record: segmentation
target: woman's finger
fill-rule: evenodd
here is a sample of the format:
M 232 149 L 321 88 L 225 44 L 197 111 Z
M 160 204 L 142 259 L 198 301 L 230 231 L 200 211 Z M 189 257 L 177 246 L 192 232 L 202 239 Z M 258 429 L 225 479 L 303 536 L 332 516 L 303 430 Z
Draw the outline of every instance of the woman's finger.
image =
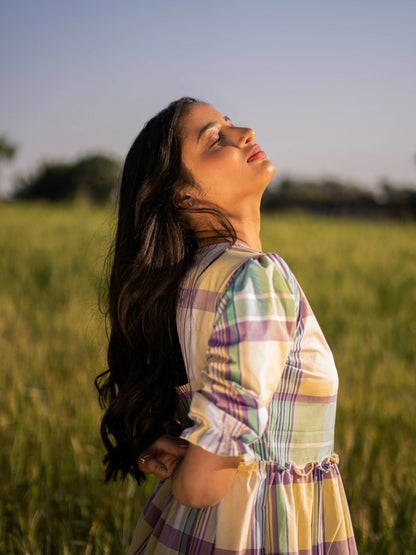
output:
M 141 454 L 137 461 L 139 469 L 143 472 L 147 474 L 154 474 L 159 477 L 163 478 L 168 476 L 168 470 L 166 466 L 157 459 L 150 454 Z
M 159 451 L 173 456 L 179 458 L 183 458 L 184 455 L 188 446 L 188 442 L 187 441 L 177 437 L 168 435 L 163 435 L 158 438 L 150 447 L 150 451 Z
M 173 473 L 176 467 L 181 461 L 183 457 L 184 456 L 178 457 L 176 457 L 169 455 L 164 454 L 157 459 L 166 467 L 167 471 L 167 476 L 171 476 Z

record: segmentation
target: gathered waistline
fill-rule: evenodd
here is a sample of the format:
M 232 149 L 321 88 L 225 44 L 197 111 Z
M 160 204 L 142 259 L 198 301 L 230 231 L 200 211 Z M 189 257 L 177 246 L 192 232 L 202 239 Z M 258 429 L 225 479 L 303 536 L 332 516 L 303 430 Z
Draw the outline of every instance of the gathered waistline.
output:
M 293 462 L 287 462 L 283 464 L 276 461 L 262 460 L 254 460 L 242 461 L 239 466 L 238 470 L 250 472 L 254 471 L 264 473 L 269 476 L 279 473 L 289 472 L 302 477 L 310 476 L 314 471 L 318 470 L 327 473 L 334 467 L 338 467 L 339 459 L 338 455 L 335 452 L 332 456 L 328 456 L 320 462 L 316 461 L 309 462 L 305 465 L 300 466 Z

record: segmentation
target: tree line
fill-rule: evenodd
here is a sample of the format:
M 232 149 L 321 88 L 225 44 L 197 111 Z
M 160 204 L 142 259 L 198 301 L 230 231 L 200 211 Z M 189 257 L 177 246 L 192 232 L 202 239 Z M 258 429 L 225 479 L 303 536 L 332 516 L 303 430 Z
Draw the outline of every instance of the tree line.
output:
M 43 163 L 33 175 L 24 178 L 20 177 L 15 184 L 14 199 L 25 200 L 44 200 L 53 202 L 84 201 L 93 204 L 102 204 L 112 201 L 115 197 L 116 185 L 119 179 L 120 169 L 120 163 L 117 159 L 101 154 L 84 156 L 72 163 Z
M 416 185 L 401 187 L 385 181 L 372 191 L 333 180 L 311 181 L 288 178 L 283 178 L 268 187 L 262 201 L 262 210 L 272 212 L 293 209 L 297 209 L 333 215 L 350 215 L 368 217 L 416 218 Z M 17 178 L 12 198 L 22 200 L 44 200 L 54 202 L 82 201 L 97 204 L 112 202 L 116 199 L 121 170 L 121 161 L 117 158 L 99 153 L 83 156 L 72 162 L 44 162 L 32 175 Z M 16 153 L 17 147 L 3 135 L 0 139 L 0 161 L 11 160 Z
M 288 178 L 284 178 L 268 187 L 264 195 L 262 203 L 262 210 L 271 212 L 294 209 L 337 216 L 344 215 L 381 218 L 385 217 L 411 219 L 416 218 L 416 186 L 412 185 L 401 187 L 387 181 L 382 182 L 375 190 L 368 190 L 360 187 L 331 180 L 325 180 L 318 182 L 305 181 Z
M 43 162 L 31 175 L 16 177 L 12 199 L 25 200 L 42 200 L 56 202 L 84 201 L 93 204 L 101 204 L 114 201 L 121 168 L 120 160 L 115 157 L 99 153 L 84 155 L 72 162 Z M 10 161 L 16 155 L 17 147 L 6 135 L 1 135 L 0 140 L 0 162 Z

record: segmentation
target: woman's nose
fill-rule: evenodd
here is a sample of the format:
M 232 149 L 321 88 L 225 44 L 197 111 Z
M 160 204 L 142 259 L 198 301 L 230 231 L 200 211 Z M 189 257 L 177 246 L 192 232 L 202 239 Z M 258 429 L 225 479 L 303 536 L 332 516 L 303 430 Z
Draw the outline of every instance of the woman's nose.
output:
M 248 143 L 254 140 L 255 135 L 255 131 L 253 129 L 249 128 L 235 128 L 239 130 L 238 140 L 239 146 L 244 146 Z

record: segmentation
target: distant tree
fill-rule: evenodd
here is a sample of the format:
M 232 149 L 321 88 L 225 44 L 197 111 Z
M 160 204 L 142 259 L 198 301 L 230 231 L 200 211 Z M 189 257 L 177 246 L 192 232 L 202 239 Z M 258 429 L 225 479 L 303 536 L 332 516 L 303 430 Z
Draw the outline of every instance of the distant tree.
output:
M 388 206 L 391 214 L 392 215 L 399 218 L 403 218 L 416 217 L 416 191 L 415 187 L 411 185 L 403 187 L 399 187 L 385 180 L 380 184 L 381 196 L 382 202 L 384 206 Z
M 101 203 L 109 201 L 114 194 L 118 179 L 120 170 L 120 165 L 119 161 L 109 157 L 101 155 L 92 155 L 81 158 L 73 167 L 74 175 L 75 179 L 76 197 L 80 198 L 84 198 L 94 203 Z
M 17 151 L 17 146 L 9 141 L 5 135 L 1 136 L 0 137 L 0 159 L 1 161 L 6 160 L 12 160 L 15 155 Z
M 118 160 L 101 154 L 86 156 L 71 164 L 65 163 L 44 163 L 33 176 L 25 179 L 20 178 L 16 185 L 15 198 L 28 200 L 41 199 L 56 202 L 81 200 L 93 203 L 105 203 L 113 198 L 116 187 L 120 169 L 120 164 Z
M 16 185 L 16 191 L 14 195 L 15 198 L 28 200 L 41 199 L 55 201 L 73 200 L 74 196 L 73 178 L 71 174 L 71 166 L 63 163 L 45 163 L 40 166 L 35 174 L 26 178 L 18 178 Z
M 12 160 L 16 154 L 17 150 L 17 146 L 8 140 L 8 139 L 5 135 L 1 135 L 3 136 L 0 136 L 0 162 Z

